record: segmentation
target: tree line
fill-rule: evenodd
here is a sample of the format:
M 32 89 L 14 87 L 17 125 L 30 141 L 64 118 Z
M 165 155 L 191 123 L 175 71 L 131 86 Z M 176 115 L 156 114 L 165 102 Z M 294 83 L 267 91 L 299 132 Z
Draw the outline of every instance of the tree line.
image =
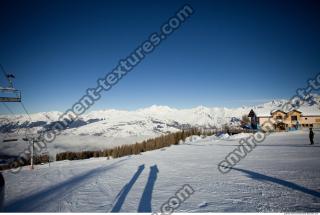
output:
M 146 140 L 138 143 L 132 144 L 128 144 L 119 146 L 109 149 L 93 151 L 69 152 L 64 152 L 56 154 L 56 161 L 67 160 L 78 160 L 92 158 L 97 157 L 117 158 L 130 155 L 136 155 L 145 152 L 159 149 L 173 145 L 178 145 L 181 141 L 185 141 L 186 138 L 195 135 L 202 136 L 200 135 L 206 136 L 213 135 L 215 132 L 211 130 L 203 130 L 195 128 L 191 128 L 193 129 L 184 130 L 173 133 L 170 133 Z M 30 158 L 21 157 L 21 158 L 16 159 L 12 162 L 7 163 L 9 164 L 0 165 L 0 170 L 4 170 L 9 169 L 21 167 L 30 165 Z M 34 165 L 41 164 L 50 162 L 49 155 L 45 154 L 41 155 L 34 155 Z
M 177 132 L 164 135 L 146 140 L 142 142 L 128 145 L 128 144 L 115 147 L 116 148 L 102 150 L 98 151 L 93 151 L 71 152 L 64 152 L 56 154 L 56 161 L 67 160 L 77 160 L 86 159 L 94 157 L 100 157 L 117 158 L 130 155 L 136 155 L 148 151 L 159 149 L 173 145 L 178 145 L 180 141 L 184 141 L 188 137 L 195 135 L 201 135 L 208 136 L 214 133 L 211 131 L 206 131 L 195 128 L 191 128 L 193 129 L 184 130 Z

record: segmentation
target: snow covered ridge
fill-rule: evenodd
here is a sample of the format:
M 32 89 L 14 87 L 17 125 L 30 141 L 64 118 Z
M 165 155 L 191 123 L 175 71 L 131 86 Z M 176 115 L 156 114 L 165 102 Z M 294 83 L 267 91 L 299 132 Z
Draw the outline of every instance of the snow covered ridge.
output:
M 173 132 L 192 127 L 205 128 L 211 128 L 220 127 L 225 124 L 234 125 L 238 125 L 242 116 L 248 114 L 251 109 L 258 109 L 262 112 L 269 112 L 282 106 L 287 100 L 282 99 L 280 100 L 275 100 L 259 105 L 248 107 L 232 108 L 210 108 L 202 106 L 189 109 L 177 109 L 166 106 L 160 106 L 154 105 L 150 107 L 131 111 L 119 110 L 111 109 L 95 111 L 83 115 L 62 132 L 62 135 L 98 136 L 113 137 L 152 136 Z M 33 114 L 31 115 L 32 121 L 30 122 L 26 115 L 0 116 L 0 133 L 13 132 L 20 128 L 31 128 L 36 131 L 49 129 L 58 119 L 62 112 L 54 111 Z M 307 104 L 302 105 L 300 109 L 304 112 L 309 112 L 311 113 L 320 112 L 320 95 L 313 94 L 315 102 L 311 105 Z

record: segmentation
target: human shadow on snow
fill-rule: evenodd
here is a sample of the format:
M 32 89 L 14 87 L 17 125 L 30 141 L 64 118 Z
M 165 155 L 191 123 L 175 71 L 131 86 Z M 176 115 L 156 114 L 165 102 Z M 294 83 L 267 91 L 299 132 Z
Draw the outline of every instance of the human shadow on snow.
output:
M 137 180 L 144 169 L 145 167 L 145 165 L 140 165 L 138 168 L 138 169 L 131 179 L 121 190 L 116 197 L 117 201 L 114 205 L 111 211 L 112 212 L 119 212 L 129 192 Z
M 157 165 L 155 165 L 150 167 L 150 173 L 143 193 L 139 203 L 138 212 L 146 213 L 147 212 L 152 212 L 151 202 L 152 200 L 152 195 L 155 183 L 157 179 L 157 175 L 159 171 Z

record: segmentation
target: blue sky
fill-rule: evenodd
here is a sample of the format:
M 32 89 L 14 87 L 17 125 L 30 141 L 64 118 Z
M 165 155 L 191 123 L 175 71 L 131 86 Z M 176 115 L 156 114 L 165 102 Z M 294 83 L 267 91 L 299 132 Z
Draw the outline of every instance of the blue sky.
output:
M 167 39 L 150 55 L 111 90 L 104 93 L 102 99 L 90 110 L 113 108 L 131 110 L 156 104 L 182 108 L 194 107 L 199 105 L 235 107 L 260 103 L 275 98 L 288 98 L 295 94 L 295 89 L 307 86 L 306 80 L 320 72 L 320 4 L 316 1 L 179 1 L 104 1 L 100 0 L 76 1 L 67 0 L 47 1 L 29 1 L 1 0 L 0 5 L 0 62 L 7 71 L 16 74 L 15 86 L 22 90 L 24 103 L 30 112 L 37 112 L 57 110 L 64 111 L 85 94 L 87 88 L 96 86 L 96 79 L 103 77 L 115 67 L 118 61 L 128 55 L 153 32 L 159 31 L 160 26 L 182 6 L 187 3 L 193 7 L 195 12 L 186 23 Z M 14 111 L 21 112 L 17 104 L 9 104 Z M 0 83 L 5 84 L 4 77 L 0 76 Z M 0 105 L 0 112 L 5 113 L 5 109 Z

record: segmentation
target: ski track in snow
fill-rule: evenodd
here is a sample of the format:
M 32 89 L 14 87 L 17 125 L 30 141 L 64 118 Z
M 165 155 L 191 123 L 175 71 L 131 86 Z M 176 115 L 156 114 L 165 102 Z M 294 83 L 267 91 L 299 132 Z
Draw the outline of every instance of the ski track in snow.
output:
M 260 144 L 228 174 L 221 174 L 217 169 L 217 164 L 237 146 L 239 139 L 233 137 L 222 141 L 210 136 L 205 139 L 196 138 L 183 144 L 169 147 L 164 150 L 159 150 L 147 152 L 141 155 L 129 156 L 117 159 L 97 158 L 78 161 L 62 161 L 36 166 L 32 172 L 25 166 L 19 174 L 4 173 L 6 184 L 6 192 L 5 211 L 59 212 L 141 212 L 151 210 L 155 212 L 160 212 L 160 207 L 185 184 L 190 184 L 196 192 L 178 208 L 175 212 L 286 212 L 290 211 L 319 212 L 320 208 L 320 133 L 316 133 L 315 138 L 316 145 L 309 146 L 308 133 L 304 131 L 286 133 L 275 133 L 268 136 L 264 142 Z

